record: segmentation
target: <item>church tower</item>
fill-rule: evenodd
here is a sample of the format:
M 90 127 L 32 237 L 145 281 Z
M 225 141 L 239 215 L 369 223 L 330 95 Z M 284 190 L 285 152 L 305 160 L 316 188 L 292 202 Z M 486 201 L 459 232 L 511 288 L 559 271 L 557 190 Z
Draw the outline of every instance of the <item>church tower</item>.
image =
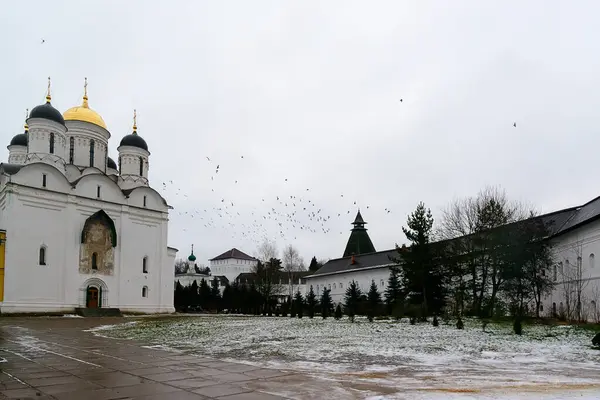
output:
M 150 153 L 146 142 L 142 137 L 138 135 L 137 128 L 137 115 L 134 109 L 133 125 L 133 129 L 132 133 L 123 137 L 118 148 L 119 158 L 120 186 L 124 189 L 129 189 L 141 186 L 149 186 L 148 178 L 149 162 Z
M 35 107 L 31 112 L 26 122 L 29 129 L 27 134 L 28 138 L 28 149 L 25 164 L 38 163 L 45 163 L 54 166 L 61 172 L 65 173 L 66 134 L 67 130 L 64 119 L 61 113 L 51 105 L 50 78 L 48 78 L 48 89 L 46 97 L 46 103 Z
M 364 221 L 359 209 L 353 224 L 352 222 L 353 227 L 344 252 L 343 257 L 347 257 L 349 256 L 375 252 L 376 251 L 365 227 L 366 222 Z

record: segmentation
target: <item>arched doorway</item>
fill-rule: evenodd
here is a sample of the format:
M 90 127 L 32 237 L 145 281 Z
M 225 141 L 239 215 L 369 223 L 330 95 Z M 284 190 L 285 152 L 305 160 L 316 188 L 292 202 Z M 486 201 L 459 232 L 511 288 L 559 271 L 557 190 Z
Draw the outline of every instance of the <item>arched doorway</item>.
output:
M 100 308 L 101 306 L 101 288 L 99 288 L 92 286 L 88 286 L 86 292 L 86 307 L 89 308 Z

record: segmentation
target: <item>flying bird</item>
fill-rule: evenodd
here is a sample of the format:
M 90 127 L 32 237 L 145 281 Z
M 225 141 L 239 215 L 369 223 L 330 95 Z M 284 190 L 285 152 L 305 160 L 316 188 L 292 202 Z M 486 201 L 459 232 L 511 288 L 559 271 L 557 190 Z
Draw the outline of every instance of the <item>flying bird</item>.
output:
M 206 159 L 210 162 L 211 160 L 207 155 Z
M 513 128 L 514 126 L 516 129 L 517 124 L 516 126 L 516 122 L 514 122 L 513 124 Z
M 41 42 L 41 44 L 44 44 L 45 43 L 45 39 L 42 39 Z
M 403 99 L 400 99 L 400 102 L 403 102 Z

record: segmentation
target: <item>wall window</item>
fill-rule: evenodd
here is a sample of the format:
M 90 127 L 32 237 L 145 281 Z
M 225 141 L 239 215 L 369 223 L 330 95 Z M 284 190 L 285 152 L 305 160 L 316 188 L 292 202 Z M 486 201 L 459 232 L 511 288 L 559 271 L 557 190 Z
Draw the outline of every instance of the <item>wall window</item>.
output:
M 544 277 L 546 276 L 546 273 L 545 268 L 542 268 L 541 271 L 541 276 Z
M 97 187 L 97 198 L 100 198 L 101 196 L 101 187 L 99 184 Z
M 381 279 L 380 282 L 380 286 L 383 287 L 384 287 L 385 284 L 384 279 Z
M 552 316 L 555 317 L 557 316 L 557 307 L 555 302 L 553 302 L 552 307 Z
M 333 289 L 336 289 L 336 283 L 333 284 Z
M 595 257 L 594 253 L 591 253 L 589 257 L 589 265 L 592 270 L 595 266 Z
M 146 207 L 147 205 L 147 197 L 145 194 L 143 197 L 143 207 Z
M 142 261 L 142 267 L 143 273 L 148 273 L 148 257 L 144 257 Z
M 557 264 L 554 264 L 553 269 L 553 280 L 556 281 L 557 281 L 557 272 L 558 268 Z
M 139 160 L 139 175 L 142 176 L 143 176 L 143 159 L 140 155 Z
M 142 297 L 146 298 L 147 296 L 148 298 L 148 290 L 147 286 L 144 286 L 142 289 Z
M 559 261 L 559 271 L 561 275 L 564 273 L 564 268 L 562 260 L 560 263 Z
M 47 176 L 46 174 L 42 174 L 42 187 L 46 187 L 47 185 Z
M 94 140 L 90 140 L 89 157 L 89 163 L 90 167 L 93 167 L 94 165 L 94 152 L 95 142 Z
M 41 246 L 39 249 L 39 265 L 46 265 L 46 258 L 47 254 L 46 248 L 45 246 Z
M 50 133 L 49 146 L 49 152 L 50 154 L 54 154 L 55 140 L 55 135 L 52 131 L 52 133 Z
M 544 311 L 543 304 L 540 304 L 540 312 L 543 312 Z
M 119 174 L 120 172 L 121 174 L 122 168 L 122 160 L 121 156 L 119 156 L 118 161 Z
M 97 270 L 98 268 L 98 255 L 95 251 L 92 255 L 92 270 Z
M 577 257 L 577 267 L 578 271 L 581 271 L 582 262 L 582 258 L 581 257 Z
M 339 285 L 340 289 L 343 289 L 343 285 L 340 281 Z
M 70 137 L 69 141 L 70 141 L 69 159 L 69 163 L 72 164 L 74 163 L 74 137 Z

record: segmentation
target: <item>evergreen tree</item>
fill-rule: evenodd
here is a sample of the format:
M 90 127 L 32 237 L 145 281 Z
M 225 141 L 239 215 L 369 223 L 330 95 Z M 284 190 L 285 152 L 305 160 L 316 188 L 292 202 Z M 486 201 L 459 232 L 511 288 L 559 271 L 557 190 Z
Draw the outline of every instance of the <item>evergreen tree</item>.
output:
M 379 315 L 379 311 L 381 302 L 381 297 L 374 280 L 373 279 L 367 297 L 367 315 L 370 322 L 372 322 L 375 316 Z
M 181 311 L 185 310 L 186 306 L 185 301 L 185 290 L 184 288 L 178 280 L 175 286 L 174 299 L 174 306 L 177 311 Z
M 288 297 L 290 312 L 290 317 L 295 319 L 297 311 L 296 303 L 295 299 L 290 296 Z
M 302 318 L 303 316 L 304 301 L 303 297 L 300 292 L 301 291 L 297 291 L 294 300 L 296 311 L 298 318 Z
M 222 300 L 220 291 L 218 278 L 215 277 L 211 282 L 210 296 L 211 300 L 212 307 L 211 308 L 216 311 L 219 312 L 221 307 L 221 300 Z
M 403 302 L 403 296 L 401 284 L 399 276 L 400 271 L 399 271 L 398 267 L 390 267 L 390 275 L 388 279 L 388 283 L 384 293 L 385 301 L 386 306 L 388 315 L 393 315 L 397 320 L 401 317 L 401 313 Z
M 315 311 L 317 304 L 316 296 L 311 285 L 308 293 L 306 299 L 306 305 L 308 317 L 312 319 L 314 317 Z
M 199 295 L 199 289 L 198 284 L 196 280 L 194 280 L 187 290 L 187 297 L 186 295 L 187 300 L 186 302 L 188 307 L 194 307 L 198 306 L 200 302 Z
M 316 272 L 321 266 L 317 260 L 315 256 L 313 256 L 309 265 L 309 269 L 307 269 L 311 272 Z
M 345 295 L 344 306 L 344 310 L 347 316 L 348 315 L 351 322 L 354 322 L 354 317 L 358 312 L 360 304 L 360 299 L 362 295 L 361 291 L 356 282 L 353 280 L 347 289 Z
M 232 311 L 234 301 L 233 296 L 237 295 L 233 290 L 232 286 L 227 283 L 226 284 L 223 290 L 222 297 L 222 305 L 223 309 L 227 310 L 227 312 L 231 313 Z
M 334 317 L 336 320 L 340 320 L 341 319 L 343 314 L 342 313 L 342 309 L 340 304 L 338 303 L 336 308 L 335 311 Z
M 199 288 L 199 304 L 203 309 L 207 309 L 210 307 L 211 299 L 211 291 L 210 286 L 209 286 L 207 281 L 203 278 L 201 281 Z
M 333 302 L 330 293 L 330 289 L 324 288 L 320 299 L 321 311 L 322 318 L 325 319 L 332 315 L 331 314 L 333 310 Z
M 440 313 L 444 300 L 444 292 L 442 275 L 434 262 L 434 257 L 430 245 L 430 238 L 434 221 L 430 210 L 425 208 L 424 203 L 420 202 L 415 210 L 407 219 L 407 228 L 402 227 L 403 232 L 411 243 L 410 248 L 402 253 L 402 276 L 403 286 L 411 296 L 411 303 L 419 306 L 417 314 L 424 320 L 431 311 L 436 315 Z

